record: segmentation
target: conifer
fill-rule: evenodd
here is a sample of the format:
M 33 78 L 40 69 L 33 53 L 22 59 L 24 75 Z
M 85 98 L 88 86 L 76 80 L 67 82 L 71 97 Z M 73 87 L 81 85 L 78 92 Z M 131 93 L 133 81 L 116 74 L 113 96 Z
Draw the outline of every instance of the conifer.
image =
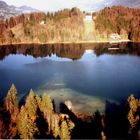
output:
M 60 130 L 59 121 L 59 116 L 55 114 L 53 116 L 53 135 L 56 139 L 60 134 Z
M 43 112 L 44 116 L 48 123 L 48 129 L 50 133 L 52 121 L 53 111 L 53 104 L 51 99 L 50 96 L 49 96 L 45 93 L 44 92 L 42 101 L 41 106 L 41 111 Z
M 41 111 L 41 97 L 38 95 L 35 96 L 35 97 L 37 104 L 37 105 Z
M 68 126 L 66 121 L 64 119 L 61 124 L 61 130 L 60 134 L 61 140 L 67 140 L 65 139 L 70 140 L 70 134 Z
M 20 137 L 20 138 L 25 139 L 33 139 L 36 133 L 37 135 L 38 131 L 38 130 L 35 123 L 29 116 L 28 112 L 24 106 L 22 106 L 20 112 L 18 116 L 17 126 Z
M 27 97 L 25 106 L 28 111 L 30 117 L 33 118 L 31 117 L 36 117 L 37 108 L 37 104 L 33 90 L 31 89 L 28 97 Z
M 13 83 L 9 91 L 8 92 L 7 97 L 6 95 L 5 102 L 6 108 L 9 112 L 11 114 L 11 118 L 14 119 L 16 119 L 16 117 L 19 111 L 18 106 L 17 91 L 17 90 L 14 84 Z

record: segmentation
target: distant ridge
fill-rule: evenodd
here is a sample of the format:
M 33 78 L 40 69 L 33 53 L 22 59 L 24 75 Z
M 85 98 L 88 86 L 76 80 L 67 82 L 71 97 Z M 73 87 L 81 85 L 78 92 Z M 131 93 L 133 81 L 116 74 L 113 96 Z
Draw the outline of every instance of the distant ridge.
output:
M 104 2 L 100 2 L 96 5 L 89 5 L 91 4 L 88 5 L 89 9 L 89 11 L 93 11 L 94 12 L 104 9 L 106 7 L 118 6 L 122 6 L 132 8 L 140 8 L 140 0 L 109 0 L 111 1 L 107 0 L 102 1 Z
M 120 5 L 129 7 L 134 8 L 140 8 L 140 1 L 138 0 L 115 0 L 113 4 L 116 5 Z
M 14 5 L 9 5 L 5 2 L 4 1 L 0 1 L 0 20 L 6 19 L 12 17 L 10 16 L 15 16 L 23 13 L 27 13 L 39 11 L 39 10 L 33 8 L 25 5 L 20 7 L 12 6 Z
M 36 9 L 29 6 L 24 5 L 22 6 L 21 6 L 18 8 L 22 10 L 22 12 L 28 12 L 26 11 L 30 12 L 33 12 L 40 11 Z

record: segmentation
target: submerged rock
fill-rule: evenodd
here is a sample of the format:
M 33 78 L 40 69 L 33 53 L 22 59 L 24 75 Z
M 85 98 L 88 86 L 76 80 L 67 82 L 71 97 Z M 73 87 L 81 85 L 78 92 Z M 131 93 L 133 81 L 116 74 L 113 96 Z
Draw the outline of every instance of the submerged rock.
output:
M 64 104 L 68 107 L 67 108 L 72 111 L 73 107 L 72 102 L 70 100 L 67 100 L 67 102 L 66 100 Z

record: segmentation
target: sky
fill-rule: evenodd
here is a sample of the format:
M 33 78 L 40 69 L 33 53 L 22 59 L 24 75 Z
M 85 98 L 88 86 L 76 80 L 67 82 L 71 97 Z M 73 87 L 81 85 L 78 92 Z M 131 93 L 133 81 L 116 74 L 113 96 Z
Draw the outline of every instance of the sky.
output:
M 39 10 L 46 11 L 55 11 L 66 8 L 78 7 L 79 8 L 82 10 L 88 11 L 92 11 L 96 10 L 95 11 L 103 7 L 105 6 L 103 5 L 110 5 L 113 0 L 36 0 L 38 1 L 32 0 L 2 0 L 4 1 L 9 5 L 14 5 L 19 7 L 20 6 L 25 5 L 30 6 Z

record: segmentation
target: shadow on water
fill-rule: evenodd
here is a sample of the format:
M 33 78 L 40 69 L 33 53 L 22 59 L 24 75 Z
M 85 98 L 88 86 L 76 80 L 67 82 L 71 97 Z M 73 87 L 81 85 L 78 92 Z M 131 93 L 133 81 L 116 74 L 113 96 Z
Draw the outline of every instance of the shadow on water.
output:
M 69 115 L 70 119 L 74 122 L 75 126 L 75 127 L 72 133 L 72 139 L 101 139 L 101 132 L 105 132 L 104 133 L 108 140 L 109 139 L 129 139 L 128 133 L 128 129 L 127 112 L 127 108 L 126 103 L 122 101 L 123 102 L 119 105 L 114 104 L 116 103 L 111 103 L 107 101 L 106 102 L 106 108 L 104 116 L 103 114 L 101 114 L 98 110 L 93 114 L 93 118 L 89 123 L 89 120 L 84 120 L 84 121 L 76 116 L 73 112 L 69 110 L 65 104 L 61 103 L 60 107 L 61 109 L 61 113 L 64 113 Z
M 102 137 L 100 135 L 101 130 L 100 132 L 101 127 L 100 129 L 101 124 L 100 126 L 100 121 L 101 117 L 99 113 L 98 115 L 98 112 L 95 113 L 94 118 L 94 119 L 89 122 L 87 121 L 82 121 L 81 119 L 77 118 L 77 117 L 73 112 L 69 110 L 65 104 L 61 104 L 61 113 L 64 113 L 69 115 L 70 119 L 74 122 L 75 126 L 75 127 L 72 133 L 72 138 L 77 139 L 89 139 L 98 138 Z
M 116 105 L 115 103 L 111 103 L 107 101 L 106 102 L 105 118 L 106 128 L 106 132 L 107 138 L 112 138 L 110 139 L 115 138 L 120 139 L 124 138 L 127 139 L 128 137 L 128 127 L 127 112 L 127 108 L 128 110 L 126 103 L 126 101 L 122 101 L 120 105 Z
M 74 130 L 72 132 L 72 139 L 90 139 L 95 138 L 94 133 L 95 128 L 94 127 L 92 124 L 94 122 L 85 122 L 80 119 L 78 119 L 76 115 L 71 111 L 69 110 L 65 104 L 61 103 L 60 107 L 61 109 L 61 113 L 64 113 L 69 115 L 70 119 L 74 122 L 75 126 Z M 99 138 L 98 136 L 97 138 Z
M 41 111 L 39 110 L 41 109 L 37 109 L 37 113 L 39 117 L 37 118 L 36 123 L 37 127 L 40 131 L 38 136 L 35 137 L 38 139 L 45 139 L 46 137 L 49 138 L 50 137 L 51 138 L 49 135 L 48 137 L 46 133 L 48 130 L 48 124 L 46 122 L 46 120 L 45 120 L 43 115 Z

